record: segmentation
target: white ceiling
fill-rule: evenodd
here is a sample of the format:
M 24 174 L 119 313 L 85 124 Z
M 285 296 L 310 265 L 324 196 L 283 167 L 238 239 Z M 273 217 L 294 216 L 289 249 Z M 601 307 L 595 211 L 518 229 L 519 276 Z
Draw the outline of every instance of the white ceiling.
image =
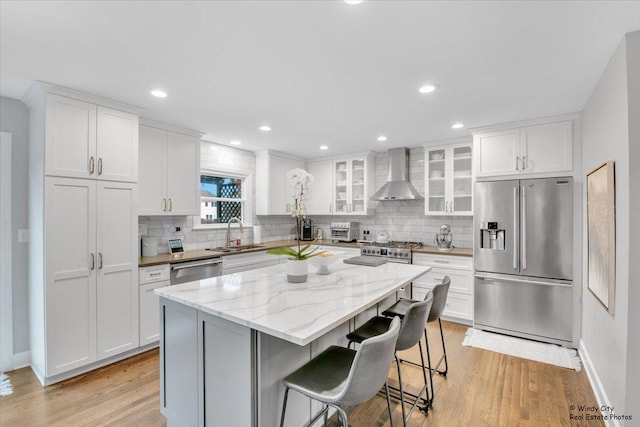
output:
M 224 144 L 239 139 L 247 149 L 271 148 L 310 157 L 369 149 L 379 151 L 398 146 L 415 146 L 427 141 L 465 135 L 468 131 L 450 129 L 452 122 L 463 121 L 467 128 L 578 111 L 582 109 L 607 63 L 625 33 L 640 29 L 640 2 L 566 2 L 366 1 L 353 7 L 341 1 L 90 2 L 86 1 L 1 1 L 0 6 L 0 89 L 1 95 L 20 99 L 34 80 L 40 80 L 96 94 L 146 108 L 143 116 L 208 133 L 206 139 Z M 416 91 L 425 82 L 438 83 L 440 90 L 427 96 Z M 165 100 L 149 96 L 152 88 L 162 88 L 170 94 Z M 266 135 L 256 128 L 267 123 L 274 129 Z M 386 144 L 375 140 L 380 133 L 389 136 Z M 319 144 L 328 144 L 328 152 L 319 151 Z

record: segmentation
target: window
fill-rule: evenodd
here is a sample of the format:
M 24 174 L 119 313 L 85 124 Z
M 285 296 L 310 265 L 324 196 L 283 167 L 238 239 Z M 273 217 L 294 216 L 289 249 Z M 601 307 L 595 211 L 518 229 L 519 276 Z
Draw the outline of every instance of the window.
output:
M 219 224 L 227 224 L 231 218 L 237 218 L 244 222 L 251 215 L 245 214 L 246 202 L 246 176 L 231 176 L 225 173 L 207 172 L 202 171 L 200 178 L 200 193 L 201 205 L 199 221 L 195 221 L 194 227 L 214 227 Z

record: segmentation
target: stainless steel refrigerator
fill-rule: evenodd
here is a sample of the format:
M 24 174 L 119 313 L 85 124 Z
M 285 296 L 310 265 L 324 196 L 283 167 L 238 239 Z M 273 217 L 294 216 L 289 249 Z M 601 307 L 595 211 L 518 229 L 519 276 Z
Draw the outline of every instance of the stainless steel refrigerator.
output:
M 571 345 L 573 332 L 573 183 L 571 177 L 480 182 L 475 183 L 474 216 L 474 264 L 475 270 L 474 287 L 474 327 L 491 331 L 565 345 Z

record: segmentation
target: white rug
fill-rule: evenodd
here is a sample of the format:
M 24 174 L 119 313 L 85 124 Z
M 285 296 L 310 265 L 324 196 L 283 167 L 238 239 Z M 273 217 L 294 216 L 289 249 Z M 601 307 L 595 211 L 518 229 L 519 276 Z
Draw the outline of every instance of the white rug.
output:
M 11 382 L 9 378 L 6 374 L 2 373 L 0 376 L 0 396 L 3 396 L 8 395 L 13 393 Z
M 576 350 L 567 348 L 557 345 L 538 342 L 469 328 L 462 344 L 464 346 L 470 346 L 523 358 L 549 364 L 581 371 L 580 359 Z

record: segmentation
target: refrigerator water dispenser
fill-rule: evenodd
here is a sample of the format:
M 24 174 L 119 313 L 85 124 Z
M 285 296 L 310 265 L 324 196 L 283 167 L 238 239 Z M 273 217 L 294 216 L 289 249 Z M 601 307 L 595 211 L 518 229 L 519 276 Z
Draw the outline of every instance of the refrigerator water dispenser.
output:
M 487 222 L 486 227 L 481 229 L 480 244 L 480 249 L 500 250 L 505 251 L 505 229 L 498 229 L 498 222 Z

